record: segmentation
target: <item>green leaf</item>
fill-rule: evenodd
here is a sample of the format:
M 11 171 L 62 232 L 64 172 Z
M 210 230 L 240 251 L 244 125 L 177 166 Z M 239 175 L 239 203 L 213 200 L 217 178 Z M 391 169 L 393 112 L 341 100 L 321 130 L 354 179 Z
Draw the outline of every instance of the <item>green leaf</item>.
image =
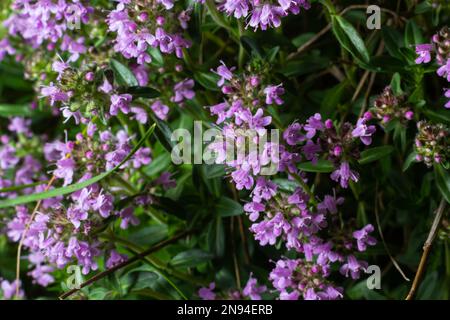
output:
M 377 147 L 366 150 L 362 152 L 361 153 L 361 158 L 357 161 L 361 164 L 367 164 L 378 160 L 387 156 L 395 150 L 392 146 L 379 146 L 381 147 Z
M 149 129 L 134 148 L 131 151 L 117 166 L 110 170 L 85 181 L 74 184 L 64 187 L 52 189 L 44 192 L 21 196 L 12 199 L 8 199 L 0 201 L 0 208 L 4 208 L 37 201 L 50 198 L 56 197 L 62 195 L 69 194 L 84 188 L 90 185 L 98 182 L 107 177 L 116 171 L 134 155 L 151 135 L 156 127 L 154 123 Z
M 400 59 L 404 58 L 399 49 L 403 45 L 402 36 L 397 30 L 388 26 L 383 26 L 382 30 L 381 30 L 383 37 L 385 43 L 386 49 L 391 56 Z
M 135 98 L 146 98 L 150 99 L 155 98 L 160 96 L 161 94 L 159 91 L 153 88 L 149 87 L 135 86 L 131 86 L 133 87 L 128 87 L 121 90 L 122 93 L 126 93 L 130 94 Z
M 436 164 L 434 167 L 435 178 L 437 186 L 440 191 L 442 195 L 449 204 L 450 202 L 450 176 L 447 170 L 444 169 L 441 164 Z
M 450 124 L 450 113 L 449 111 L 444 109 L 444 108 L 437 110 L 433 110 L 429 108 L 423 108 L 422 110 L 423 112 L 428 118 L 437 122 L 441 122 L 445 123 Z
M 210 72 L 208 72 L 208 73 L 199 71 L 194 73 L 194 79 L 202 86 L 206 89 L 213 91 L 218 91 L 220 90 L 218 86 L 217 85 L 218 79 L 219 81 L 219 76 L 214 73 Z
M 333 163 L 327 160 L 325 160 L 319 159 L 315 165 L 311 162 L 306 162 L 298 164 L 297 167 L 299 169 L 306 172 L 313 172 L 328 173 L 333 171 L 334 167 Z
M 366 63 L 370 62 L 370 56 L 364 43 L 357 30 L 353 27 L 351 23 L 344 18 L 340 16 L 333 16 L 332 21 L 332 28 L 338 40 L 342 45 L 346 49 L 355 57 L 360 60 Z
M 407 156 L 407 157 L 403 165 L 402 170 L 404 173 L 415 161 L 416 163 L 416 157 L 417 153 L 414 151 Z
M 104 300 L 106 296 L 107 296 L 109 292 L 108 289 L 100 287 L 96 288 L 95 288 L 89 291 L 89 300 Z
M 111 67 L 114 72 L 117 83 L 121 86 L 137 87 L 139 84 L 134 74 L 128 67 L 124 65 L 120 62 L 112 58 L 110 63 Z
M 143 170 L 144 170 L 145 174 L 149 176 L 153 176 L 165 170 L 169 167 L 171 162 L 171 157 L 169 153 L 163 152 L 155 158 L 153 159 L 149 165 L 145 166 Z
M 254 53 L 254 54 L 260 58 L 264 57 L 263 56 L 263 52 L 258 43 L 255 39 L 248 36 L 241 36 L 240 40 L 242 44 L 246 50 L 250 55 Z
M 274 62 L 277 55 L 281 47 L 277 46 L 270 49 L 270 50 L 266 52 L 265 59 L 269 62 L 271 63 Z
M 152 64 L 157 66 L 161 66 L 160 67 L 164 65 L 164 60 L 163 56 L 158 48 L 152 47 L 150 46 L 147 50 L 150 55 L 151 55 L 152 59 L 151 65 Z
M 327 90 L 320 105 L 320 109 L 322 116 L 326 117 L 330 117 L 340 103 L 347 87 L 349 83 L 344 80 L 335 86 Z
M 311 39 L 311 38 L 315 36 L 315 33 L 311 32 L 307 32 L 309 33 L 304 33 L 296 37 L 292 40 L 292 44 L 297 48 L 301 46 Z
M 222 177 L 226 174 L 225 169 L 225 165 L 217 164 L 213 164 L 211 165 L 203 165 L 203 166 L 205 169 L 206 179 L 212 179 Z
M 29 104 L 16 104 L 18 105 L 12 104 L 0 104 L 0 116 L 3 117 L 26 117 L 31 116 L 32 112 L 32 111 Z
M 221 257 L 224 255 L 226 242 L 225 241 L 225 234 L 224 229 L 223 222 L 221 217 L 217 216 L 215 220 L 214 220 L 209 224 L 208 233 L 207 231 L 208 244 L 209 250 L 215 253 L 216 256 Z
M 212 255 L 210 253 L 197 249 L 194 249 L 186 251 L 180 253 L 173 257 L 170 263 L 173 267 L 193 267 L 206 262 L 212 259 Z
M 4 188 L 0 189 L 0 194 L 2 193 L 9 192 L 13 192 L 21 190 L 28 188 L 31 188 L 39 185 L 48 184 L 49 181 L 45 180 L 43 181 L 38 181 L 33 183 L 22 185 L 18 185 Z
M 167 225 L 163 224 L 158 224 L 156 225 L 151 225 L 138 230 L 129 235 L 128 239 L 134 243 L 143 246 L 150 246 L 164 239 L 168 236 L 168 229 Z
M 419 26 L 418 26 L 413 20 L 409 19 L 406 25 L 405 36 L 404 43 L 405 41 L 405 46 L 409 47 L 411 45 L 415 45 L 424 43 L 424 39 L 421 31 Z
M 215 0 L 206 0 L 205 2 L 207 9 L 208 7 L 208 12 L 216 24 L 226 29 L 230 32 L 231 35 L 236 36 L 236 33 L 233 28 L 232 29 L 222 13 L 218 11 L 217 7 L 214 1 Z
M 216 211 L 219 216 L 224 217 L 235 216 L 240 215 L 244 212 L 243 209 L 242 205 L 235 201 L 227 197 L 223 196 L 222 196 L 216 205 Z
M 392 78 L 390 85 L 391 88 L 395 96 L 396 94 L 397 96 L 403 94 L 403 92 L 401 88 L 401 78 L 399 73 L 395 73 Z
M 156 129 L 155 134 L 158 140 L 162 145 L 168 152 L 172 152 L 172 151 L 174 144 L 171 140 L 172 132 L 172 131 L 168 125 L 163 121 L 158 118 L 152 113 L 149 114 L 152 119 L 156 124 Z
M 288 192 L 294 192 L 300 185 L 297 181 L 280 178 L 275 178 L 277 179 L 273 179 L 273 182 L 277 184 L 279 187 L 281 189 Z

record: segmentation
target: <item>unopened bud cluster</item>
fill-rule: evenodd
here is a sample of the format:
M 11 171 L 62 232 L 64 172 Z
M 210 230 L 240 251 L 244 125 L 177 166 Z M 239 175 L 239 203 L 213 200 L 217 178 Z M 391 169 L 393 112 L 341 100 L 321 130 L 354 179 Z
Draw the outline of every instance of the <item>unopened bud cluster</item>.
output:
M 424 162 L 429 167 L 433 165 L 433 163 L 441 163 L 445 166 L 447 164 L 450 157 L 450 139 L 449 128 L 442 124 L 431 124 L 426 121 L 421 121 L 417 124 L 418 130 L 415 142 L 416 156 L 416 160 Z

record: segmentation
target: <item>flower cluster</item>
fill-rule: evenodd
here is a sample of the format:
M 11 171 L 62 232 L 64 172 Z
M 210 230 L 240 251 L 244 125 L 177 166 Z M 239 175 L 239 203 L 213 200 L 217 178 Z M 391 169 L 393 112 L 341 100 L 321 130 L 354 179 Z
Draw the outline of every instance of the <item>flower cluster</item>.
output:
M 140 221 L 135 215 L 135 207 L 146 206 L 152 203 L 151 193 L 144 193 L 123 204 L 116 204 L 129 195 L 123 187 L 105 189 L 100 183 L 94 183 L 68 195 L 44 199 L 36 212 L 26 205 L 15 206 L 13 217 L 6 219 L 6 234 L 11 241 L 18 242 L 23 238 L 23 247 L 28 250 L 27 258 L 31 269 L 28 274 L 34 282 L 42 286 L 47 286 L 55 281 L 53 272 L 74 263 L 80 266 L 84 275 L 98 269 L 98 260 L 104 256 L 106 268 L 110 268 L 116 264 L 121 262 L 127 257 L 118 252 L 113 243 L 102 241 L 98 232 L 116 220 L 121 229 L 138 225 Z M 3 189 L 13 186 L 26 186 L 19 192 L 23 194 L 44 192 L 49 177 L 43 173 L 41 161 L 44 155 L 46 162 L 57 167 L 50 172 L 57 181 L 48 183 L 50 190 L 61 181 L 63 185 L 85 181 L 99 174 L 122 164 L 120 168 L 125 176 L 131 176 L 141 167 L 151 162 L 151 149 L 142 147 L 124 163 L 132 148 L 130 138 L 123 129 L 114 134 L 109 130 L 99 131 L 94 123 L 87 123 L 85 134 L 80 133 L 76 135 L 76 140 L 63 142 L 59 141 L 48 142 L 38 148 L 37 137 L 30 140 L 26 136 L 31 136 L 30 121 L 20 118 L 13 118 L 8 127 L 12 134 L 11 136 L 2 135 L 0 181 Z M 166 188 L 174 186 L 169 173 L 164 173 L 160 178 L 148 183 L 147 189 L 159 186 Z M 4 298 L 10 298 L 15 286 L 3 280 L 2 285 Z M 30 154 L 23 155 L 19 150 L 27 150 L 31 148 L 43 150 L 41 155 L 34 157 Z M 19 193 L 13 190 L 2 193 L 2 197 L 16 197 Z M 14 180 L 8 179 L 11 170 L 16 172 Z M 119 176 L 115 176 L 118 182 L 125 181 Z
M 358 181 L 358 174 L 349 168 L 349 160 L 359 157 L 358 142 L 369 145 L 376 127 L 368 124 L 370 115 L 358 120 L 356 127 L 347 122 L 338 129 L 330 120 L 324 121 L 319 113 L 309 118 L 305 124 L 295 123 L 285 130 L 283 135 L 286 145 L 262 139 L 272 121 L 271 116 L 265 115 L 265 105 L 283 105 L 281 96 L 284 92 L 282 84 L 262 86 L 264 79 L 256 74 L 236 75 L 233 68 L 227 68 L 224 63 L 215 71 L 220 77 L 218 84 L 226 98 L 223 103 L 210 107 L 210 112 L 218 117 L 217 124 L 223 124 L 222 131 L 226 138 L 238 145 L 245 143 L 245 138 L 238 134 L 249 130 L 255 131 L 249 140 L 260 143 L 260 152 L 251 149 L 245 156 L 238 154 L 236 159 L 231 161 L 227 159 L 226 163 L 231 173 L 231 178 L 238 190 L 246 189 L 251 191 L 252 201 L 243 206 L 253 224 L 250 229 L 261 246 L 284 243 L 286 249 L 296 251 L 302 258 L 295 260 L 280 260 L 270 276 L 274 286 L 279 292 L 281 299 L 334 299 L 342 297 L 342 290 L 334 287 L 325 279 L 330 275 L 332 263 L 339 263 L 341 274 L 356 279 L 368 264 L 355 258 L 353 251 L 365 251 L 368 246 L 375 245 L 375 240 L 368 235 L 374 228 L 370 225 L 358 231 L 335 229 L 339 205 L 343 204 L 344 198 L 328 195 L 320 202 L 307 185 L 304 173 L 297 169 L 296 164 L 303 160 L 317 164 L 319 157 L 327 154 L 335 166 L 330 178 L 338 182 L 346 189 L 349 180 Z M 270 162 L 275 164 L 275 171 L 270 174 L 287 174 L 296 187 L 290 190 L 270 179 L 261 169 Z M 226 143 L 221 141 L 212 143 L 209 147 L 217 152 L 219 161 L 226 158 Z
M 300 154 L 309 162 L 316 163 L 320 155 L 325 154 L 328 160 L 332 162 L 335 168 L 330 177 L 334 181 L 339 182 L 342 188 L 347 188 L 350 180 L 357 182 L 359 178 L 359 174 L 350 168 L 350 160 L 359 158 L 359 140 L 365 145 L 370 145 L 372 141 L 372 136 L 376 130 L 375 126 L 368 123 L 371 118 L 371 114 L 367 112 L 362 119 L 361 117 L 355 126 L 348 122 L 344 123 L 338 128 L 330 119 L 323 121 L 320 114 L 315 114 L 308 119 L 304 125 L 296 122 L 290 125 L 286 130 L 283 135 L 286 142 L 290 147 L 291 151 L 298 159 Z
M 437 74 L 447 80 L 447 82 L 450 82 L 450 31 L 449 27 L 443 27 L 439 32 L 432 37 L 432 44 L 420 44 L 416 46 L 416 53 L 419 55 L 415 62 L 418 64 L 431 62 L 432 58 L 432 52 L 436 53 L 435 54 L 435 62 L 440 66 L 437 70 Z M 450 98 L 450 88 L 444 88 L 445 93 L 444 94 L 446 98 Z M 445 105 L 446 108 L 450 108 L 450 99 Z
M 215 71 L 220 78 L 217 84 L 221 89 L 226 98 L 224 102 L 209 107 L 211 113 L 217 116 L 216 124 L 224 124 L 223 129 L 224 136 L 226 141 L 221 141 L 210 144 L 209 148 L 217 154 L 216 163 L 225 163 L 234 168 L 231 176 L 238 189 L 251 189 L 254 184 L 254 177 L 260 174 L 261 170 L 273 161 L 277 164 L 280 160 L 276 154 L 278 152 L 276 143 L 268 142 L 265 128 L 271 124 L 272 116 L 266 116 L 261 106 L 274 105 L 281 105 L 283 101 L 281 97 L 285 91 L 281 85 L 264 84 L 263 80 L 257 75 L 252 74 L 239 77 L 233 74 L 234 68 L 229 68 L 223 63 Z M 261 144 L 264 151 L 260 153 L 256 150 L 252 150 L 248 155 L 239 151 L 240 146 L 244 147 L 250 141 L 256 145 Z M 229 157 L 230 153 L 234 154 L 234 148 L 237 144 L 238 152 L 236 159 Z
M 252 274 L 251 274 L 245 286 L 241 292 L 236 290 L 234 291 L 228 292 L 226 296 L 219 296 L 213 291 L 216 287 L 214 282 L 210 283 L 208 287 L 204 287 L 199 289 L 198 294 L 199 297 L 204 300 L 212 300 L 221 299 L 240 300 L 244 299 L 257 300 L 261 300 L 261 294 L 267 291 L 267 287 L 263 285 L 259 286 L 256 278 L 253 278 Z
M 273 2 L 269 1 L 247 0 L 221 0 L 219 3 L 219 9 L 228 15 L 233 16 L 237 19 L 248 19 L 247 27 L 249 26 L 255 29 L 255 30 L 259 28 L 262 30 L 273 27 L 278 28 L 281 24 L 281 18 L 291 14 L 297 15 L 302 9 L 308 10 L 310 7 L 308 0 L 280 0 Z
M 79 28 L 83 25 L 88 23 L 94 10 L 92 7 L 84 5 L 82 1 L 76 0 L 70 0 L 50 1 L 46 0 L 28 1 L 23 1 L 15 0 L 12 5 L 16 13 L 12 14 L 4 23 L 12 38 L 10 41 L 18 45 L 23 45 L 16 37 L 20 37 L 24 40 L 26 45 L 35 48 L 43 46 L 49 51 L 53 51 L 57 48 L 62 51 L 70 54 L 69 61 L 74 61 L 78 60 L 79 56 L 87 51 L 84 37 L 74 38 L 68 35 L 67 31 Z M 7 47 L 6 52 L 10 54 L 15 52 L 11 47 L 8 40 L 4 40 Z M 2 55 L 0 52 L 0 59 Z
M 373 108 L 370 109 L 371 114 L 377 119 L 381 121 L 381 123 L 385 125 L 393 120 L 397 120 L 401 122 L 412 120 L 414 116 L 414 113 L 411 108 L 407 103 L 404 95 L 396 96 L 393 92 L 390 86 L 387 86 L 383 91 L 374 101 Z
M 24 297 L 24 293 L 22 289 L 19 290 L 19 293 L 16 297 L 17 281 L 14 281 L 10 282 L 6 280 L 0 278 L 0 298 L 6 300 L 7 300 L 11 299 L 15 297 L 19 299 L 23 298 Z M 19 288 L 21 284 L 19 281 Z
M 107 18 L 108 30 L 117 33 L 114 46 L 114 51 L 119 52 L 127 59 L 135 58 L 139 64 L 150 63 L 152 59 L 148 51 L 148 47 L 158 48 L 162 53 L 169 54 L 174 53 L 179 58 L 183 57 L 183 48 L 189 48 L 191 43 L 182 36 L 181 31 L 187 28 L 187 23 L 190 19 L 190 12 L 185 10 L 178 12 L 174 12 L 174 0 L 152 1 L 142 1 L 120 0 L 115 10 L 110 13 Z
M 442 124 L 432 124 L 426 121 L 421 121 L 417 123 L 418 132 L 415 141 L 416 161 L 422 161 L 429 167 L 433 165 L 433 163 L 439 163 L 446 166 L 450 160 L 450 132 L 449 128 Z

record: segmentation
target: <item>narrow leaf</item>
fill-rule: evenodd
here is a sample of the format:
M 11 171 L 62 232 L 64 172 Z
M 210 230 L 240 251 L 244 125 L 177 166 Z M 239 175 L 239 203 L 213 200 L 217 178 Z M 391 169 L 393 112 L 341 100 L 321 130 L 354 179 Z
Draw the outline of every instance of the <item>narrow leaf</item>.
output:
M 116 79 L 117 83 L 122 86 L 127 86 L 131 87 L 135 86 L 139 86 L 139 84 L 134 74 L 128 67 L 124 65 L 120 62 L 114 59 L 111 59 L 110 65 L 114 72 Z
M 377 147 L 366 150 L 362 152 L 361 153 L 361 157 L 358 162 L 361 164 L 367 164 L 378 160 L 387 156 L 395 150 L 392 146 L 380 146 L 382 147 Z

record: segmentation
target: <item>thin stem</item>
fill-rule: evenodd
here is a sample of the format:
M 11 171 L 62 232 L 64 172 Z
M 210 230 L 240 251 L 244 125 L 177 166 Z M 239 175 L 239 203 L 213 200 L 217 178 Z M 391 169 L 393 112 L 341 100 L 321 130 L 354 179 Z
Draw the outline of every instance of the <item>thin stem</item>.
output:
M 146 250 L 119 264 L 111 268 L 97 274 L 81 284 L 78 288 L 73 289 L 62 294 L 58 299 L 65 299 L 69 297 L 83 288 L 115 272 L 116 271 L 134 263 L 159 250 L 170 244 L 175 242 L 189 234 L 192 230 L 186 230 L 171 238 L 160 242 L 154 246 Z
M 382 241 L 384 247 L 392 263 L 406 281 L 410 281 L 410 280 L 405 274 L 397 262 L 392 255 L 389 249 L 385 240 L 383 232 L 381 226 L 378 209 L 378 201 L 381 201 L 381 195 L 379 198 L 378 193 L 378 180 L 376 184 L 375 200 L 374 209 L 377 226 L 378 232 Z
M 405 300 L 412 300 L 419 285 L 427 263 L 428 257 L 431 251 L 432 244 L 436 236 L 439 226 L 441 222 L 446 205 L 446 200 L 442 199 L 437 210 L 430 230 L 427 238 L 424 244 L 423 249 L 423 253 L 421 257 L 419 265 L 411 287 L 409 292 Z
M 42 200 L 39 200 L 36 205 L 30 218 L 26 225 L 24 230 L 22 233 L 19 243 L 17 251 L 16 264 L 16 289 L 15 294 L 17 298 L 19 295 L 20 290 L 19 286 L 20 274 L 20 260 L 23 243 L 25 239 L 26 235 L 30 228 L 31 224 L 33 221 L 41 204 Z M 49 190 L 49 189 L 57 177 L 53 176 L 52 177 L 45 188 L 44 192 Z

